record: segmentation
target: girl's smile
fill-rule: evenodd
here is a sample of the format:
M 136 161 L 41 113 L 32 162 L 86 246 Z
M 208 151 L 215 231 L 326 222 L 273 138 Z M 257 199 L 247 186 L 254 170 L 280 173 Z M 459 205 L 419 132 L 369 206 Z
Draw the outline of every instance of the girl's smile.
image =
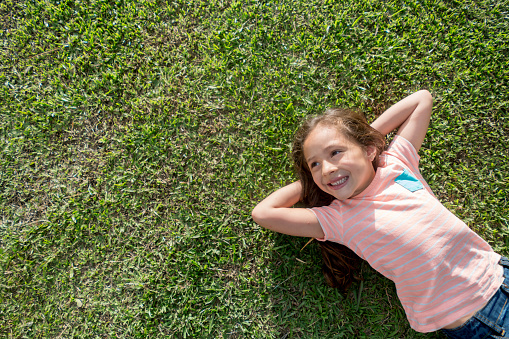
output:
M 376 154 L 376 149 L 372 146 L 364 147 L 348 139 L 339 131 L 337 127 L 331 126 L 318 125 L 315 129 L 310 132 L 303 145 L 304 155 L 309 169 L 316 185 L 323 191 L 331 195 L 340 200 L 344 200 L 352 197 L 360 193 L 369 186 L 375 175 L 375 173 L 372 162 Z
M 347 181 L 349 177 L 347 175 L 346 177 L 336 178 L 336 179 L 331 181 L 328 185 L 329 186 L 333 189 L 339 189 L 345 186 Z

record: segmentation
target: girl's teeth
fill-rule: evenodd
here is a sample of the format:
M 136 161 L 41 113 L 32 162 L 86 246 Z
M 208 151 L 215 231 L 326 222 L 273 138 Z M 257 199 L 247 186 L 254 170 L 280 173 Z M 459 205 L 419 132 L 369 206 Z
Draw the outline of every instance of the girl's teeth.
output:
M 340 180 L 334 183 L 331 183 L 332 186 L 334 186 L 344 183 L 346 181 L 347 177 L 345 177 Z

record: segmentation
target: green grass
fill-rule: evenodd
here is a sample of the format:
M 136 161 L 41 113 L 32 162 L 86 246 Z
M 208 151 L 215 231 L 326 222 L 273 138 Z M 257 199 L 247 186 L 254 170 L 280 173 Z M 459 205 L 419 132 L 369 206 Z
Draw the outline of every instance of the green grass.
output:
M 299 251 L 308 240 L 275 234 L 260 228 L 249 218 L 252 207 L 271 191 L 294 179 L 289 154 L 293 133 L 303 118 L 331 106 L 358 107 L 371 119 L 405 95 L 425 87 L 436 97 L 430 130 L 421 152 L 422 171 L 441 201 L 502 254 L 509 254 L 509 98 L 509 1 L 499 1 L 222 1 L 88 0 L 78 1 L 6 0 L 0 3 L 0 336 L 11 338 L 146 338 L 441 338 L 440 334 L 420 334 L 410 329 L 392 284 L 365 265 L 362 271 L 363 280 L 343 295 L 326 287 L 320 272 L 320 255 L 315 245 Z

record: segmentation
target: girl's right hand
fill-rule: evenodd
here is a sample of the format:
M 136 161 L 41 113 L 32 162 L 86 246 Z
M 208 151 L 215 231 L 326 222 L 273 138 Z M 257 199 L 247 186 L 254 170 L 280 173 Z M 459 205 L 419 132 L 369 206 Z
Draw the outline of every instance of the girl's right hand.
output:
M 260 202 L 252 211 L 252 218 L 256 223 L 265 228 L 281 233 L 289 235 L 306 237 L 323 238 L 324 234 L 320 225 L 315 215 L 311 210 L 304 208 L 292 208 L 300 199 L 302 188 L 300 181 L 298 181 L 279 189 Z

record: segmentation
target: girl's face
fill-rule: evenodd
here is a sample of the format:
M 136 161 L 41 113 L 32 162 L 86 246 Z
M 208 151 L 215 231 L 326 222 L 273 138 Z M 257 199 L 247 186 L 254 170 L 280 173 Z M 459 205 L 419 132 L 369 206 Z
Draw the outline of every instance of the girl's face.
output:
M 360 193 L 369 186 L 375 175 L 375 173 L 372 162 L 376 154 L 376 148 L 373 146 L 364 147 L 350 140 L 338 131 L 338 127 L 319 125 L 310 132 L 303 145 L 304 156 L 315 183 L 320 189 L 340 200 L 344 200 L 352 197 Z

